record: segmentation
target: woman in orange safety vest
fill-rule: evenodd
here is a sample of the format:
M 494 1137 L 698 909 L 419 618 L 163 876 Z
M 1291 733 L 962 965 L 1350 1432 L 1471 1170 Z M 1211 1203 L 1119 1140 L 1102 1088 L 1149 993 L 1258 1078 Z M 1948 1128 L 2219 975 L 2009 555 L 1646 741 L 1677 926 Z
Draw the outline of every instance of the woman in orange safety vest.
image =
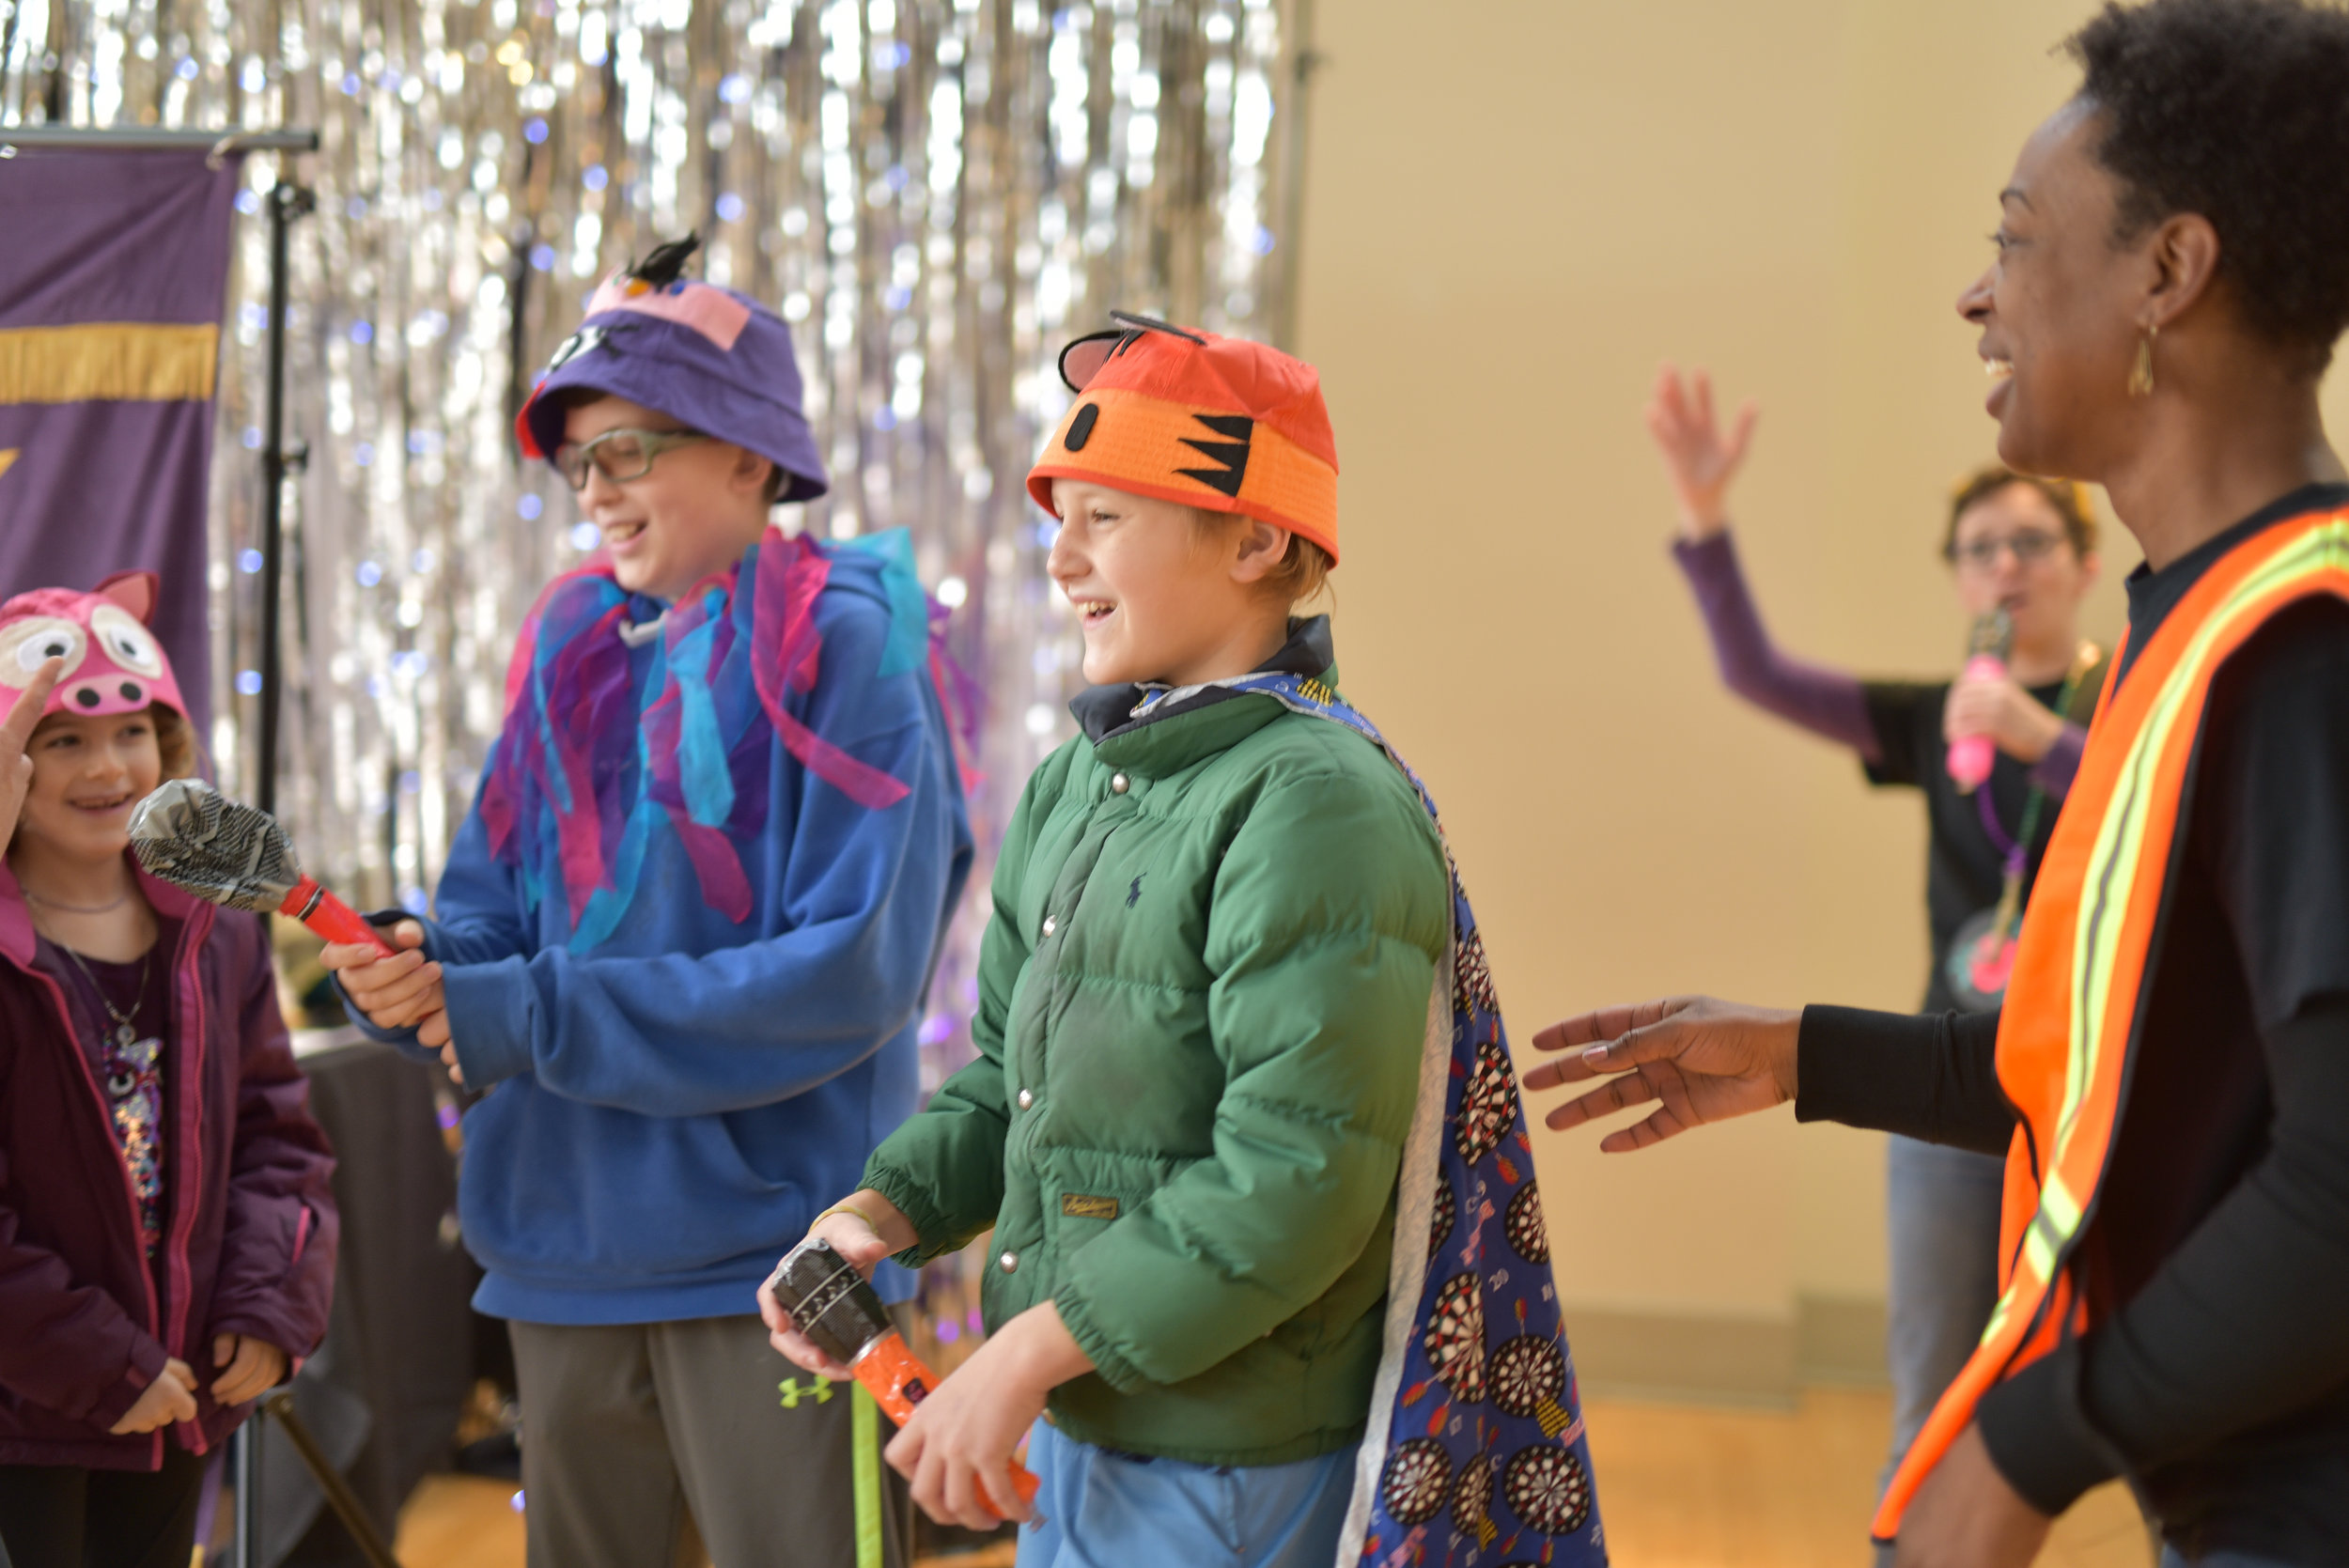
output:
M 1560 1056 L 1526 1075 L 1531 1089 L 1603 1080 L 1548 1113 L 1554 1128 L 1653 1101 L 1653 1113 L 1602 1141 L 1609 1152 L 1642 1148 L 1698 1125 L 1794 1100 L 1798 1120 L 1829 1119 L 2006 1155 L 2000 1298 L 1982 1343 L 1909 1451 L 1874 1522 L 1905 1568 L 2022 1568 L 2057 1514 L 2097 1482 L 2126 1476 L 2164 1536 L 2166 1567 L 2308 1568 L 2349 1562 L 2349 478 L 2322 428 L 2318 383 L 2349 318 L 2349 10 L 2315 0 L 2152 0 L 2106 9 L 2070 41 L 2085 83 L 2026 143 L 2004 192 L 1991 267 L 1959 300 L 1990 375 L 2000 458 L 2018 471 L 2100 482 L 2147 558 L 2128 582 L 2129 623 L 2039 876 L 2001 1014 L 1914 1017 L 1816 1006 L 1794 1014 L 1684 997 L 1566 1019 L 1534 1042 Z

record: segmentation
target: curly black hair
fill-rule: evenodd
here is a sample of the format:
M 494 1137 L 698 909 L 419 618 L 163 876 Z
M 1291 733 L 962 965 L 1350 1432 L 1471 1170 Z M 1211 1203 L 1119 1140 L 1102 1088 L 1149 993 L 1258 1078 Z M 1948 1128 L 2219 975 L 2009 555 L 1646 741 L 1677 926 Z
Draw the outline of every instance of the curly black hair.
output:
M 2109 3 L 2064 46 L 2086 73 L 2080 95 L 2099 110 L 2103 133 L 2096 156 L 2122 186 L 2119 220 L 2123 241 L 2178 211 L 2201 214 L 2220 237 L 2219 269 L 2248 328 L 2280 347 L 2304 352 L 2309 374 L 2321 374 L 2349 321 L 2349 10 L 2325 0 L 2151 0 L 2126 7 Z

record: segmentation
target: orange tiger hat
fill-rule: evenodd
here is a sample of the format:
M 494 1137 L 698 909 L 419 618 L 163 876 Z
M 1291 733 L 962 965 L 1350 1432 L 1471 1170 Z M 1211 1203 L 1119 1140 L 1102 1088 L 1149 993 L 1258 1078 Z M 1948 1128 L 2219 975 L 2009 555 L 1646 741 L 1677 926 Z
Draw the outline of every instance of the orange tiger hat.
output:
M 1075 340 L 1060 355 L 1061 375 L 1078 396 L 1028 478 L 1029 492 L 1049 513 L 1054 478 L 1084 479 L 1123 491 L 1262 520 L 1315 543 L 1335 562 L 1338 555 L 1335 442 L 1315 368 L 1293 357 L 1254 342 L 1197 332 L 1114 311 L 1119 329 Z

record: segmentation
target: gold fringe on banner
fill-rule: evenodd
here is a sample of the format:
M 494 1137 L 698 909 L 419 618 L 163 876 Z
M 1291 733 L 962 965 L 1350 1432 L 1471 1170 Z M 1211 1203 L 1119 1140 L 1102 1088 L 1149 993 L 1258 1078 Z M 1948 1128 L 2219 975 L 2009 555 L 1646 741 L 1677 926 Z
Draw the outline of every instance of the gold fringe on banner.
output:
M 206 400 L 213 397 L 219 356 L 219 326 L 212 324 L 99 323 L 67 326 L 0 330 L 0 405 L 66 403 L 94 400 L 131 401 Z

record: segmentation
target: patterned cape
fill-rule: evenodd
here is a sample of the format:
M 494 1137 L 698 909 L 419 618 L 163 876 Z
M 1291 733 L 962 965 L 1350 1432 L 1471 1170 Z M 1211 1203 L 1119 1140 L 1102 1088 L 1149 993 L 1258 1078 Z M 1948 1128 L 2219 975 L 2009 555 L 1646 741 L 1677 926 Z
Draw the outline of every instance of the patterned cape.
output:
M 1348 1515 L 1336 1560 L 1339 1568 L 1601 1568 L 1608 1560 L 1575 1377 L 1551 1274 L 1548 1237 L 1533 1177 L 1531 1146 L 1492 980 L 1474 916 L 1446 846 L 1454 914 L 1450 987 L 1435 988 L 1415 1117 L 1404 1149 L 1384 1345 Z M 1424 784 L 1370 722 L 1320 682 L 1289 674 L 1259 674 L 1225 683 L 1232 691 L 1269 695 L 1293 711 L 1344 724 L 1376 743 L 1412 783 L 1441 836 L 1436 806 Z

